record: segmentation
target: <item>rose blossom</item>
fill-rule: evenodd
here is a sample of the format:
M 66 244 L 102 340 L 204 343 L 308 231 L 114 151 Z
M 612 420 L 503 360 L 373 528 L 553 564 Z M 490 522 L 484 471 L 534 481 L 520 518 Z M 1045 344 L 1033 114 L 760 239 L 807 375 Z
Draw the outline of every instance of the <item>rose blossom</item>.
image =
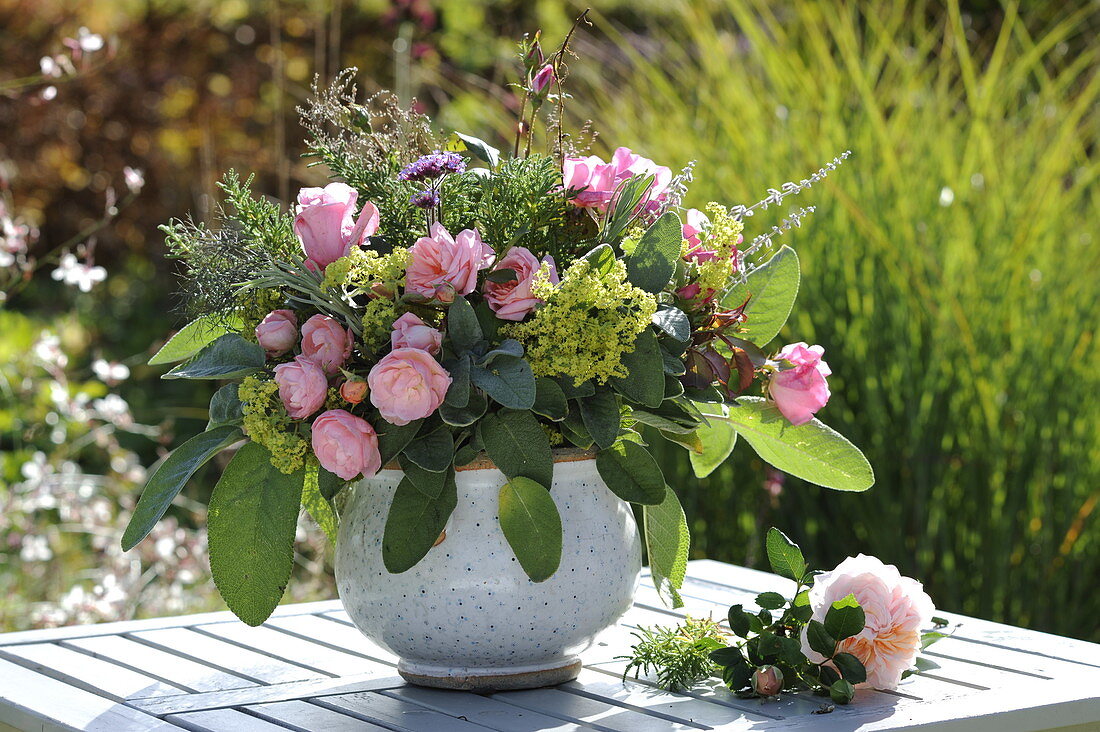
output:
M 318 364 L 328 376 L 334 375 L 350 355 L 353 343 L 353 336 L 350 329 L 343 329 L 335 319 L 325 315 L 317 314 L 308 319 L 302 326 L 302 355 Z
M 865 627 L 860 633 L 839 642 L 837 651 L 850 653 L 862 662 L 867 672 L 866 685 L 877 689 L 890 690 L 897 688 L 903 673 L 911 667 L 921 647 L 921 629 L 931 624 L 934 606 L 920 583 L 910 578 L 901 576 L 895 565 L 886 565 L 877 558 L 861 554 L 846 559 L 832 571 L 818 576 L 809 592 L 809 599 L 813 612 L 812 618 L 822 622 L 833 603 L 852 593 L 865 613 Z M 804 630 L 802 638 L 802 650 L 811 661 L 819 663 L 825 659 L 810 648 Z
M 403 348 L 414 348 L 426 351 L 434 355 L 438 353 L 441 347 L 442 339 L 442 332 L 428 325 L 420 318 L 412 313 L 406 313 L 394 321 L 391 336 L 391 344 L 394 349 Z
M 753 673 L 751 677 L 751 685 L 754 691 L 761 696 L 766 697 L 771 697 L 777 695 L 782 689 L 784 681 L 784 676 L 781 670 L 777 667 L 773 665 L 765 665 L 757 668 Z
M 364 204 L 356 221 L 355 212 L 358 193 L 345 183 L 333 182 L 323 188 L 303 188 L 299 192 L 293 228 L 301 243 L 310 269 L 323 270 L 327 265 L 348 254 L 352 246 L 358 246 L 368 237 L 377 231 L 379 223 L 379 211 L 371 201 Z
M 288 352 L 296 344 L 298 336 L 297 319 L 293 311 L 285 309 L 271 311 L 256 327 L 255 332 L 259 345 L 263 348 L 269 358 L 278 357 Z
M 829 366 L 822 359 L 824 348 L 818 345 L 809 346 L 803 341 L 785 347 L 777 356 L 777 360 L 786 360 L 793 364 L 795 368 L 774 372 L 768 389 L 781 413 L 795 426 L 809 422 L 815 413 L 829 401 L 830 393 L 826 379 L 831 373 Z
M 607 163 L 595 155 L 584 158 L 566 158 L 563 167 L 564 188 L 579 191 L 571 201 L 579 207 L 592 208 L 602 212 L 606 210 L 616 191 L 626 180 L 637 175 L 653 175 L 654 179 L 648 191 L 646 207 L 649 208 L 660 204 L 665 198 L 672 178 L 670 169 L 664 166 L 658 166 L 653 161 L 635 154 L 629 148 L 621 147 L 614 152 L 611 162 Z
M 278 365 L 274 369 L 274 379 L 279 387 L 279 395 L 290 417 L 294 419 L 303 419 L 315 413 L 324 403 L 328 387 L 326 375 L 317 364 L 303 356 L 298 356 L 291 362 Z
M 377 435 L 369 422 L 342 409 L 326 410 L 312 424 L 312 448 L 322 467 L 343 479 L 350 480 L 360 475 L 370 477 L 377 473 L 381 466 Z
M 559 280 L 553 259 L 548 254 L 541 262 L 525 247 L 513 246 L 501 260 L 494 266 L 493 270 L 510 269 L 515 270 L 516 278 L 505 282 L 494 282 L 486 280 L 483 286 L 487 303 L 499 319 L 519 322 L 543 300 L 532 295 L 532 284 L 543 263 L 548 264 L 550 281 L 556 284 Z
M 406 290 L 430 298 L 434 297 L 439 289 L 449 290 L 459 295 L 467 295 L 476 287 L 477 273 L 491 264 L 493 256 L 492 248 L 482 242 L 477 230 L 466 229 L 454 237 L 438 222 L 431 227 L 431 237 L 421 237 L 410 249 L 410 262 L 406 271 Z
M 368 376 L 371 403 L 378 408 L 383 418 L 394 425 L 401 426 L 432 414 L 442 403 L 451 382 L 451 377 L 427 351 L 411 348 L 399 348 L 392 351 L 373 367 Z

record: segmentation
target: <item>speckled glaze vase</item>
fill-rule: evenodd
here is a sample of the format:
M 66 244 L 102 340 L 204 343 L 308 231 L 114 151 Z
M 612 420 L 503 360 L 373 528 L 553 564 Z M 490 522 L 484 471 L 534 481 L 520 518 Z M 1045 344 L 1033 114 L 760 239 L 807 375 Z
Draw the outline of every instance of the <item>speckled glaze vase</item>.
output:
M 558 572 L 541 584 L 529 581 L 503 536 L 497 515 L 498 493 L 507 478 L 487 461 L 457 471 L 458 504 L 446 526 L 444 537 L 412 570 L 391 575 L 382 564 L 381 543 L 387 512 L 402 471 L 388 469 L 354 486 L 341 519 L 335 557 L 338 592 L 349 617 L 366 636 L 400 657 L 398 672 L 411 683 L 442 688 L 482 691 L 528 688 L 564 683 L 576 677 L 580 669 L 579 655 L 601 631 L 615 623 L 632 604 L 641 566 L 640 536 L 630 506 L 613 494 L 599 477 L 592 454 L 564 450 L 556 455 L 552 495 L 563 523 L 563 552 Z

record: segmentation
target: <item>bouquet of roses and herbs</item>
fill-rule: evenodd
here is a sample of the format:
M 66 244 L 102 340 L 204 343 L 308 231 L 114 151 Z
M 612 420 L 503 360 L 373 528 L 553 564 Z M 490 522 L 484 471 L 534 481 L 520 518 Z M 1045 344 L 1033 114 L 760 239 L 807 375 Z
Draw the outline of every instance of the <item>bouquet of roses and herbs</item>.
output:
M 564 47 L 545 60 L 536 37 L 522 42 L 524 114 L 511 156 L 468 134 L 442 135 L 386 92 L 361 101 L 347 71 L 302 110 L 311 155 L 339 181 L 300 190 L 294 210 L 257 196 L 231 171 L 220 184 L 225 196 L 219 227 L 174 220 L 164 228 L 169 249 L 183 263 L 184 301 L 194 319 L 166 343 L 150 364 L 178 363 L 164 377 L 227 381 L 211 399 L 208 429 L 176 449 L 151 476 L 122 542 L 127 550 L 145 537 L 193 473 L 216 453 L 243 441 L 212 492 L 208 521 L 213 578 L 230 608 L 248 623 L 261 623 L 277 603 L 290 574 L 296 519 L 302 505 L 332 536 L 337 520 L 332 500 L 345 485 L 395 464 L 405 472 L 389 510 L 382 547 L 386 568 L 397 573 L 414 566 L 435 543 L 456 503 L 455 469 L 485 454 L 509 479 L 500 492 L 500 524 L 519 562 L 535 582 L 554 574 L 561 551 L 561 521 L 551 497 L 554 448 L 594 449 L 599 474 L 616 496 L 642 507 L 649 559 L 662 591 L 675 604 L 689 543 L 683 510 L 646 447 L 648 439 L 665 438 L 686 448 L 698 475 L 707 475 L 729 455 L 739 434 L 773 466 L 813 482 L 842 490 L 864 490 L 874 483 L 871 468 L 856 447 L 812 417 L 830 398 L 822 348 L 801 343 L 766 351 L 792 309 L 799 279 L 798 258 L 788 246 L 771 253 L 773 237 L 800 223 L 805 208 L 744 245 L 744 218 L 807 188 L 839 163 L 840 157 L 804 181 L 786 184 L 753 206 L 682 208 L 692 168 L 677 174 L 621 146 L 608 160 L 585 154 L 561 128 Z M 534 123 L 545 109 L 555 109 L 547 153 L 530 152 Z

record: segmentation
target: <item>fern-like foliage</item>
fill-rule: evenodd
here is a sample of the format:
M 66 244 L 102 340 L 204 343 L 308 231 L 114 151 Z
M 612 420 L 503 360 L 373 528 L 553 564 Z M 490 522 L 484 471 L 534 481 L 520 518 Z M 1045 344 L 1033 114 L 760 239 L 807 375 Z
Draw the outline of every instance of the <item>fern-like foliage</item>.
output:
M 640 627 L 633 634 L 639 640 L 631 649 L 631 656 L 620 657 L 629 661 L 624 673 L 624 680 L 630 672 L 654 673 L 660 687 L 674 691 L 684 689 L 715 674 L 719 667 L 710 659 L 710 652 L 727 645 L 727 635 L 716 622 L 710 619 L 698 619 L 687 617 L 683 623 L 673 627 Z

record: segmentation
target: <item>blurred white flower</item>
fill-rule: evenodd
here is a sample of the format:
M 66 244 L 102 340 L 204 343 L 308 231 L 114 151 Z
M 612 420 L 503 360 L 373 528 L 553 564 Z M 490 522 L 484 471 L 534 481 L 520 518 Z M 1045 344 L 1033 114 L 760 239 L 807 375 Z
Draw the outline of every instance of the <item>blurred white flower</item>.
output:
M 62 69 L 55 58 L 51 56 L 43 56 L 40 60 L 40 66 L 41 74 L 48 78 L 59 78 L 62 74 Z
M 79 261 L 73 253 L 65 252 L 61 257 L 58 267 L 53 271 L 52 276 L 53 280 L 61 281 L 70 286 L 76 286 L 83 292 L 90 292 L 93 286 L 105 280 L 107 271 L 102 267 L 89 265 Z
M 949 187 L 946 186 L 941 189 L 939 200 L 939 204 L 945 207 L 949 206 L 953 203 L 955 196 L 953 190 Z
M 50 560 L 53 556 L 49 543 L 46 537 L 37 535 L 27 535 L 23 537 L 20 552 L 20 558 L 23 562 L 46 561 Z
M 93 371 L 98 379 L 110 386 L 114 386 L 130 377 L 130 370 L 126 365 L 116 362 L 109 362 L 103 359 L 96 359 L 92 365 Z
M 92 407 L 97 417 L 119 426 L 127 426 L 133 423 L 127 402 L 117 394 L 109 394 L 105 397 L 92 401 Z
M 143 170 L 126 166 L 123 170 L 124 180 L 125 184 L 132 194 L 138 194 L 144 186 L 145 182 Z
M 57 88 L 52 85 L 46 87 L 42 90 L 40 94 L 41 98 L 45 101 L 52 101 L 57 95 Z
M 60 350 L 60 341 L 59 337 L 51 333 L 44 331 L 36 342 L 33 348 L 33 352 L 36 359 L 46 366 L 55 366 L 63 368 L 68 362 L 67 356 Z M 50 385 L 57 386 L 57 381 Z
M 10 266 L 15 263 L 16 260 L 14 255 L 0 248 L 0 268 L 5 268 Z
M 88 53 L 95 52 L 102 49 L 105 44 L 101 35 L 92 33 L 85 27 L 78 28 L 78 35 L 76 40 L 81 50 Z
M 31 460 L 24 462 L 21 468 L 21 475 L 28 481 L 34 483 L 41 481 L 46 475 L 52 472 L 52 468 L 49 464 L 45 453 L 37 450 L 32 456 Z

